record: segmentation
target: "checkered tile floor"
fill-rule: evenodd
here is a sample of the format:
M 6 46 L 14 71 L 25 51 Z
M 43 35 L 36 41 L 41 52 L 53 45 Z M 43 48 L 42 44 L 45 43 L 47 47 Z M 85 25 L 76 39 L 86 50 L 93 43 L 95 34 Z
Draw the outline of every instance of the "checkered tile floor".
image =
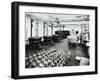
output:
M 38 51 L 34 51 L 31 53 L 26 53 L 25 60 L 25 67 L 28 68 L 37 68 L 40 67 L 38 68 L 49 67 L 58 67 L 67 66 L 67 64 L 71 61 L 71 57 L 70 54 L 66 54 L 64 51 L 58 50 L 51 48 L 49 49 L 43 49 Z

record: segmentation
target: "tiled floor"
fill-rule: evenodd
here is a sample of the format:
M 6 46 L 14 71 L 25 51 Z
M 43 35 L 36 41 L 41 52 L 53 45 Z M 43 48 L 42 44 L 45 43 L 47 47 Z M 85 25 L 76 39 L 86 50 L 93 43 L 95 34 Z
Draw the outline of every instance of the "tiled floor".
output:
M 70 49 L 69 51 L 68 46 L 67 38 L 60 41 L 61 42 L 56 43 L 52 46 L 53 45 L 46 45 L 42 46 L 42 49 L 38 51 L 31 50 L 26 52 L 26 68 L 39 67 L 52 67 L 67 66 L 75 66 L 79 65 L 79 62 L 76 60 L 75 59 L 76 56 L 84 56 L 84 54 L 82 54 L 78 55 L 73 52 L 76 50 L 72 50 Z M 71 53 L 68 53 L 69 52 Z

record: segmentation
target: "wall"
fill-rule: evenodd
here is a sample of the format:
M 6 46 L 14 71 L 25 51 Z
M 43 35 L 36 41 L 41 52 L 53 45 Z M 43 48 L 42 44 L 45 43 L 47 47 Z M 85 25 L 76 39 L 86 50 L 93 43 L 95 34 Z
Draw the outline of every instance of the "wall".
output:
M 51 23 L 49 22 L 46 23 L 44 28 L 44 22 L 40 20 L 36 21 L 38 20 L 33 18 L 32 29 L 32 37 L 34 37 L 38 36 L 39 37 L 43 37 L 45 35 L 46 36 L 51 36 L 52 35 L 51 31 L 52 31 L 51 27 L 48 26 L 51 25 Z M 80 34 L 82 30 L 81 28 L 82 26 L 80 25 L 85 24 L 89 24 L 89 22 L 87 21 L 83 21 L 85 22 L 70 22 L 60 23 L 65 25 L 63 29 L 63 27 L 60 27 L 56 28 L 58 27 L 53 27 L 53 35 L 56 33 L 54 32 L 60 30 L 61 31 L 65 30 L 66 31 L 71 31 L 69 32 L 73 31 L 71 30 L 78 31 Z M 26 26 L 25 28 L 26 30 L 25 29 L 26 33 L 25 36 L 26 34 L 25 38 L 27 41 L 29 37 L 30 39 L 31 35 L 31 17 L 30 16 L 26 16 L 26 20 L 25 25 L 26 23 L 25 27 Z M 44 32 L 46 34 L 43 35 Z M 44 30 L 46 31 L 43 31 Z
M 11 66 L 10 68 L 11 62 L 10 64 L 11 60 L 11 5 L 10 5 L 12 1 L 15 1 L 13 0 L 1 0 L 0 3 L 0 81 L 12 81 L 14 80 L 10 78 L 10 72 Z M 31 79 L 27 79 L 23 81 L 34 81 L 32 80 L 37 81 L 100 81 L 100 74 L 96 75 L 89 75 L 75 76 L 59 77 L 51 78 L 47 78 Z M 98 13 L 99 15 L 100 13 L 100 0 L 20 0 L 23 1 L 37 2 L 52 3 L 65 4 L 80 5 L 94 6 L 98 6 L 99 7 L 98 11 L 99 9 Z M 100 49 L 98 55 L 99 54 L 99 56 L 98 56 L 99 58 L 99 63 L 100 61 Z M 99 25 L 98 32 L 100 29 L 100 23 L 98 23 Z M 99 41 L 98 45 L 99 49 L 100 47 L 100 42 Z M 100 15 L 98 17 L 99 22 L 100 20 Z M 100 41 L 100 37 L 99 35 L 98 42 L 99 40 Z M 100 62 L 99 64 L 99 69 L 100 67 Z M 97 33 L 100 35 L 100 32 Z M 99 71 L 100 73 L 100 68 Z M 24 80 L 19 80 L 22 81 Z

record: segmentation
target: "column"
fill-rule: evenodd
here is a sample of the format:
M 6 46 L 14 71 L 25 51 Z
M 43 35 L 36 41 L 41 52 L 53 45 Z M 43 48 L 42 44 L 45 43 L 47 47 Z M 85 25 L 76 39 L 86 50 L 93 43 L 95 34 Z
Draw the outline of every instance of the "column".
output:
M 43 36 L 45 36 L 45 24 L 47 23 L 43 22 Z
M 33 24 L 32 24 L 34 20 L 32 18 L 31 21 L 31 35 L 30 33 L 31 36 L 30 37 L 32 38 L 32 30 Z
M 51 35 L 53 35 L 53 24 L 51 24 Z
M 38 36 L 38 30 L 39 22 L 37 18 L 36 27 L 36 36 Z

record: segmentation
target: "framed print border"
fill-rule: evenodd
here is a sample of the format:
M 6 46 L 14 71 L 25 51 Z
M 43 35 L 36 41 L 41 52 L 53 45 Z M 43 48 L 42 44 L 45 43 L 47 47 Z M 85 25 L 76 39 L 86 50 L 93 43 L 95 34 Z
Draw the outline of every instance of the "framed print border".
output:
M 98 16 L 97 12 L 98 13 L 97 7 L 95 6 L 89 6 L 73 5 L 55 4 L 43 3 L 39 3 L 23 2 L 12 2 L 11 7 L 11 11 L 12 9 L 11 14 L 11 26 L 12 24 L 11 31 L 11 53 L 12 51 L 11 56 L 11 77 L 14 79 L 19 79 L 32 78 L 36 78 L 51 77 L 65 76 L 80 75 L 84 75 L 93 74 L 97 74 L 98 70 L 98 60 L 97 62 L 98 58 L 96 57 L 98 57 L 97 53 L 98 49 L 97 51 L 98 47 L 98 42 L 97 44 L 98 40 L 97 42 L 98 38 L 97 40 L 98 36 L 97 32 L 98 28 L 97 30 L 98 21 L 97 20 Z M 62 8 L 66 8 L 81 9 L 88 9 L 95 10 L 95 71 L 83 72 L 67 73 L 51 74 L 35 75 L 29 75 L 23 76 L 19 76 L 19 48 L 18 50 L 19 46 L 19 39 L 20 41 L 19 36 L 19 7 L 20 5 L 29 6 L 34 6 L 49 7 Z

